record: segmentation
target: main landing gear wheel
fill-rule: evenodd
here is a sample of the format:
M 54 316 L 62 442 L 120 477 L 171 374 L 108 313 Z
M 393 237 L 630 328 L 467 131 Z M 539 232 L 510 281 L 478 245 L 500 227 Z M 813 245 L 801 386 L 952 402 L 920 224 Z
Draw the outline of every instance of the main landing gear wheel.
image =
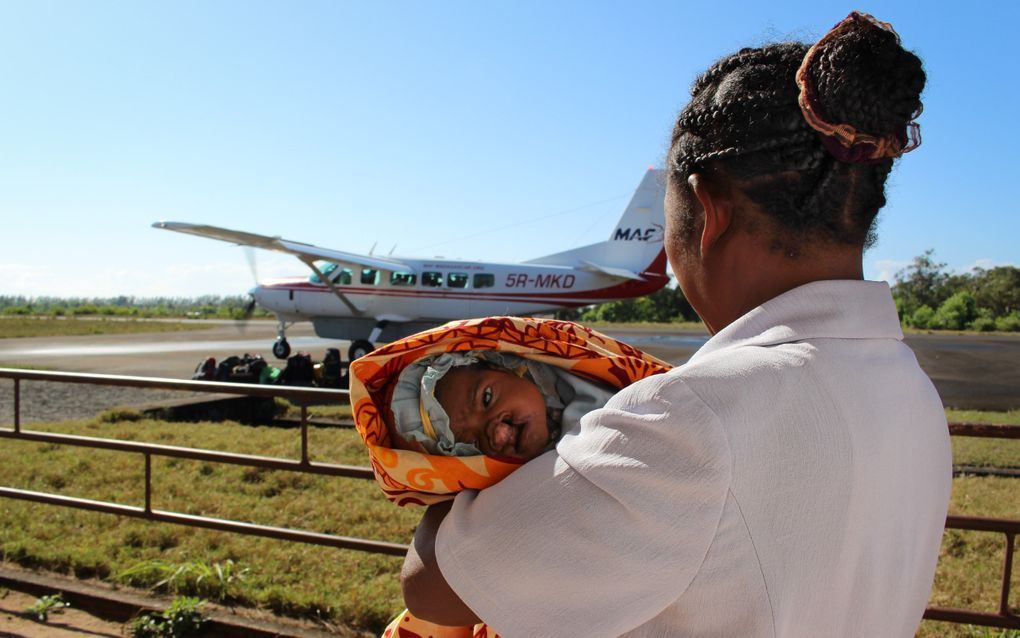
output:
M 348 351 L 348 362 L 353 361 L 366 355 L 375 349 L 371 342 L 363 339 L 359 339 L 353 341 Z
M 292 349 L 286 339 L 278 339 L 274 344 L 272 348 L 273 355 L 279 359 L 287 359 L 289 356 Z

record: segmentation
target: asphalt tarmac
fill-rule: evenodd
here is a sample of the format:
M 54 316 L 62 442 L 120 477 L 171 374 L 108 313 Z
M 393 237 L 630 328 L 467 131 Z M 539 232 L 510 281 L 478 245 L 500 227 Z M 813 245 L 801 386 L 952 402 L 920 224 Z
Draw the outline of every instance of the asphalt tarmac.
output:
M 270 350 L 276 335 L 276 322 L 251 321 L 242 332 L 235 323 L 213 321 L 210 329 L 172 333 L 0 339 L 0 367 L 11 365 L 28 365 L 54 370 L 188 379 L 199 362 L 210 356 L 220 359 L 246 352 L 259 353 L 274 362 Z M 1020 336 L 971 336 L 923 334 L 907 336 L 906 342 L 914 351 L 921 366 L 933 380 L 946 406 L 971 409 L 999 410 L 1020 409 Z M 609 334 L 674 364 L 681 364 L 708 339 L 706 334 L 693 331 L 670 331 L 630 328 L 604 329 Z M 288 328 L 288 338 L 294 352 L 307 351 L 318 361 L 328 347 L 338 347 L 345 356 L 350 342 L 322 339 L 315 336 L 309 323 Z

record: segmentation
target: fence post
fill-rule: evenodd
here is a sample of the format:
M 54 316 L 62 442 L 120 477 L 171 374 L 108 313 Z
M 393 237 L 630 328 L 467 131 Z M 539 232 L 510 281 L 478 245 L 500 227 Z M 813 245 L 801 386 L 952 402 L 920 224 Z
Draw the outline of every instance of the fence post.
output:
M 147 452 L 144 454 L 145 468 L 145 505 L 144 507 L 146 514 L 151 514 L 151 454 Z
M 20 379 L 16 378 L 14 380 L 14 430 L 16 433 L 20 433 Z
M 999 613 L 1005 616 L 1010 615 L 1008 603 L 1011 577 L 1015 535 L 1012 533 L 1006 533 L 1006 543 L 1003 573 L 1002 589 L 1001 591 Z
M 302 403 L 301 408 L 301 462 L 304 466 L 309 464 L 308 447 L 307 418 L 308 412 L 306 403 Z

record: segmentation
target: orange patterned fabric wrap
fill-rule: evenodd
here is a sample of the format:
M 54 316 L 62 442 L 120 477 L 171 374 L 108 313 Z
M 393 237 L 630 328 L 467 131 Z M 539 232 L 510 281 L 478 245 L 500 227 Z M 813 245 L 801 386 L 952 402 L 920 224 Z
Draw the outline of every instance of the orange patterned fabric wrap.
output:
M 398 505 L 429 505 L 451 499 L 461 489 L 482 489 L 500 481 L 520 465 L 484 456 L 441 456 L 390 447 L 390 431 L 386 423 L 393 422 L 389 404 L 393 388 L 401 371 L 409 364 L 426 355 L 451 351 L 494 350 L 509 352 L 567 370 L 582 377 L 620 388 L 640 379 L 669 370 L 672 366 L 633 347 L 574 323 L 555 320 L 508 317 L 492 317 L 452 322 L 389 344 L 351 363 L 350 397 L 358 431 L 368 447 L 371 465 L 377 480 L 387 497 Z
M 427 355 L 451 351 L 494 350 L 509 352 L 567 370 L 574 374 L 621 389 L 639 379 L 670 370 L 672 366 L 633 347 L 574 323 L 564 321 L 509 317 L 491 317 L 452 322 L 387 345 L 351 363 L 350 397 L 358 430 L 368 447 L 371 464 L 377 481 L 388 498 L 398 505 L 428 505 L 451 499 L 461 489 L 482 489 L 498 482 L 520 466 L 485 456 L 438 456 L 407 450 L 390 448 L 390 431 L 386 423 L 393 421 L 389 406 L 392 391 L 401 371 L 409 364 Z M 418 619 L 405 610 L 384 631 L 382 638 L 500 638 L 488 625 L 446 627 Z

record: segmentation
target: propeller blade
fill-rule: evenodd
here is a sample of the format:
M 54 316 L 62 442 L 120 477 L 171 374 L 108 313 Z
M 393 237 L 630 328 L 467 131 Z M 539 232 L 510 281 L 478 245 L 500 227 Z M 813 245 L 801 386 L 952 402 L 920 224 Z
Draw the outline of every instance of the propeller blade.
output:
M 252 317 L 256 307 L 256 301 L 253 293 L 251 296 L 251 301 L 245 306 L 241 316 L 235 320 L 235 326 L 240 334 L 244 334 L 246 331 L 248 323 Z
M 254 248 L 250 246 L 243 246 L 244 251 L 253 279 L 253 281 L 257 286 L 258 282 L 257 263 Z

